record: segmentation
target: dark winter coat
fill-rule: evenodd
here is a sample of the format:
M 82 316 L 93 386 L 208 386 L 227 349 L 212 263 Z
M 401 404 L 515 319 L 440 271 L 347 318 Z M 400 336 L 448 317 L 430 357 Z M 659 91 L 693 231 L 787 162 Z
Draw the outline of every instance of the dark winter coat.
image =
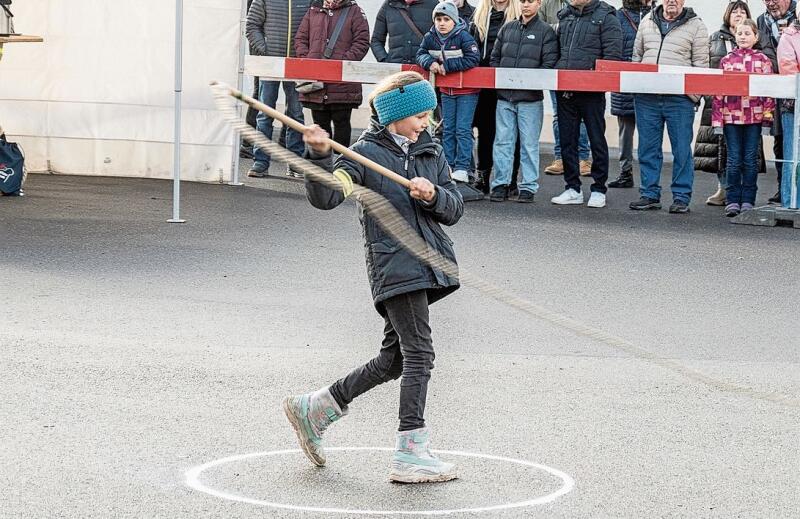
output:
M 485 41 L 481 40 L 477 26 L 480 24 L 486 24 L 487 20 L 475 20 L 473 17 L 469 30 L 478 45 L 481 58 L 478 66 L 485 67 L 489 67 L 492 53 L 499 30 L 504 24 L 506 15 L 504 11 L 499 11 L 492 8 L 489 15 L 488 24 Z
M 693 156 L 695 170 L 720 174 L 725 171 L 727 158 L 727 150 L 724 137 L 715 133 L 712 124 L 712 100 L 711 96 L 704 96 L 704 108 L 701 113 L 700 127 L 697 131 Z M 709 60 L 711 68 L 720 68 L 720 62 L 729 52 L 737 47 L 734 36 L 727 25 L 723 24 L 719 30 L 711 35 L 709 39 Z M 760 149 L 761 158 L 759 172 L 765 172 L 765 165 L 763 145 Z M 761 45 L 765 43 L 769 46 L 769 39 L 762 39 L 754 48 L 762 50 Z M 763 52 L 772 60 L 774 53 L 774 48 L 771 56 L 769 52 Z
M 437 0 L 419 0 L 410 6 L 406 4 L 404 0 L 386 0 L 380 9 L 377 15 L 370 45 L 372 52 L 378 62 L 413 64 L 422 39 L 408 25 L 400 13 L 401 9 L 406 11 L 423 37 L 432 25 L 432 11 L 437 4 Z M 386 47 L 388 37 L 388 51 Z
M 463 4 L 458 10 L 459 17 L 463 20 L 469 25 L 471 22 L 474 14 L 475 8 L 466 1 L 468 0 L 464 0 Z
M 647 8 L 629 8 L 624 6 L 617 11 L 617 17 L 620 23 L 623 37 L 622 61 L 628 62 L 632 61 L 633 49 L 639 24 L 642 17 L 651 9 Z M 610 99 L 611 103 L 611 114 L 615 116 L 624 117 L 635 117 L 634 104 L 634 97 L 632 94 L 616 93 L 611 93 Z
M 311 0 L 253 0 L 248 12 L 246 23 L 246 33 L 252 55 L 279 57 L 294 57 L 294 48 L 293 41 L 302 19 L 309 7 Z
M 620 23 L 617 18 L 615 8 L 600 0 L 593 0 L 581 9 L 568 5 L 558 13 L 559 23 L 557 32 L 560 48 L 560 57 L 555 68 L 561 69 L 582 70 L 594 70 L 596 60 L 601 59 L 618 61 L 622 59 L 622 32 Z
M 349 7 L 344 25 L 329 59 L 337 60 L 360 61 L 365 57 L 369 47 L 369 27 L 365 12 L 352 0 L 344 2 L 340 7 L 332 10 L 323 8 L 323 0 L 315 0 L 303 19 L 295 38 L 295 51 L 298 58 L 306 58 L 323 59 L 326 46 L 345 8 Z M 360 83 L 325 83 L 325 88 L 300 96 L 301 102 L 319 104 L 348 104 L 358 106 L 362 101 L 362 88 Z
M 500 29 L 491 57 L 491 67 L 510 68 L 553 69 L 558 59 L 558 43 L 555 32 L 551 26 L 545 22 L 537 15 L 527 23 L 523 23 L 522 18 L 508 23 Z M 521 90 L 499 89 L 497 93 L 498 99 L 510 102 L 535 102 L 543 100 L 543 93 L 539 90 Z
M 338 159 L 332 169 L 344 169 L 355 183 L 366 187 L 380 194 L 390 202 L 406 221 L 432 248 L 451 261 L 456 262 L 452 241 L 440 225 L 452 226 L 463 216 L 464 202 L 450 176 L 450 170 L 442 149 L 426 131 L 421 134 L 418 141 L 410 146 L 408 157 L 386 129 L 373 118 L 369 127 L 351 149 L 408 178 L 425 177 L 436 186 L 436 197 L 431 207 L 410 197 L 407 189 L 343 156 Z M 427 290 L 429 303 L 435 302 L 459 288 L 459 280 L 427 265 L 405 249 L 395 240 L 359 205 L 359 217 L 365 242 L 367 271 L 376 308 L 381 315 L 386 314 L 382 302 L 391 297 L 418 290 Z M 334 208 L 345 200 L 342 193 L 311 181 L 307 175 L 305 182 L 308 199 L 314 207 L 325 210 Z M 331 169 L 332 158 L 328 157 L 314 161 L 326 169 Z

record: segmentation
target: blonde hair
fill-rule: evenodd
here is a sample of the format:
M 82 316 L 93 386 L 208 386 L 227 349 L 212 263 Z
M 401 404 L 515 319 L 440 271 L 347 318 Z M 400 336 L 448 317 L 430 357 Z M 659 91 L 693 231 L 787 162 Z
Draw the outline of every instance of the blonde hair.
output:
M 382 94 L 396 89 L 402 87 L 422 81 L 425 81 L 424 77 L 419 73 L 412 71 L 405 71 L 390 75 L 377 84 L 373 91 L 368 95 L 368 103 L 374 115 L 376 111 L 373 103 L 376 97 Z
M 491 13 L 491 9 L 494 5 L 494 0 L 481 0 L 474 14 L 472 20 L 478 31 L 480 41 L 485 43 L 487 36 Z M 505 19 L 504 24 L 519 18 L 520 14 L 519 0 L 508 0 L 508 4 L 505 10 Z
M 756 22 L 749 18 L 740 23 L 737 27 L 736 30 L 738 33 L 738 29 L 743 26 L 749 26 L 754 33 L 757 43 L 759 38 L 759 30 Z

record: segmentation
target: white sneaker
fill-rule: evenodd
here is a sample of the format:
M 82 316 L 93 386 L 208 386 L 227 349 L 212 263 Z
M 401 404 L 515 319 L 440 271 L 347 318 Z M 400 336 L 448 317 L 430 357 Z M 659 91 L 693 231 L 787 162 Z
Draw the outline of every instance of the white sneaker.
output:
M 584 202 L 583 194 L 570 188 L 566 190 L 560 195 L 551 199 L 551 203 L 558 205 L 582 205 Z
M 466 183 L 469 181 L 469 177 L 467 171 L 463 170 L 455 170 L 452 174 L 452 179 L 458 182 Z
M 602 208 L 606 206 L 606 195 L 602 193 L 596 192 L 592 192 L 589 200 L 586 207 L 597 208 Z

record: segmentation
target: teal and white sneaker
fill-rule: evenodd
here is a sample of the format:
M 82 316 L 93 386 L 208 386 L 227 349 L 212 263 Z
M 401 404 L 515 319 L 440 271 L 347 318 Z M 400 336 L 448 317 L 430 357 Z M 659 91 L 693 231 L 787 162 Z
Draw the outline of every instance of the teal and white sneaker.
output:
M 396 449 L 393 457 L 389 479 L 394 482 L 411 483 L 442 482 L 452 480 L 457 478 L 456 468 L 454 464 L 444 462 L 432 455 L 429 449 L 430 441 L 430 432 L 428 428 L 421 428 L 417 430 L 398 432 L 396 439 Z
M 323 445 L 322 435 L 329 425 L 348 413 L 347 407 L 341 409 L 326 387 L 316 392 L 297 396 L 288 397 L 283 400 L 283 409 L 297 436 L 300 446 L 307 457 L 317 466 L 324 466 L 326 462 L 326 457 Z

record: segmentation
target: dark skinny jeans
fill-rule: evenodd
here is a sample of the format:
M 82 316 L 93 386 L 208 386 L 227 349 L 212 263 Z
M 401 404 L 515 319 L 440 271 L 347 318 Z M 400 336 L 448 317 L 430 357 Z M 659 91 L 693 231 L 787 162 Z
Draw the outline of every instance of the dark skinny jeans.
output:
M 405 431 L 417 429 L 425 426 L 424 415 L 428 383 L 434 364 L 435 355 L 432 344 L 427 294 L 424 289 L 392 297 L 383 303 L 386 310 L 384 334 L 381 350 L 377 356 L 362 366 L 357 368 L 331 386 L 330 392 L 341 408 L 346 406 L 358 396 L 383 383 L 402 377 L 401 383 L 399 416 L 400 422 L 399 431 Z

